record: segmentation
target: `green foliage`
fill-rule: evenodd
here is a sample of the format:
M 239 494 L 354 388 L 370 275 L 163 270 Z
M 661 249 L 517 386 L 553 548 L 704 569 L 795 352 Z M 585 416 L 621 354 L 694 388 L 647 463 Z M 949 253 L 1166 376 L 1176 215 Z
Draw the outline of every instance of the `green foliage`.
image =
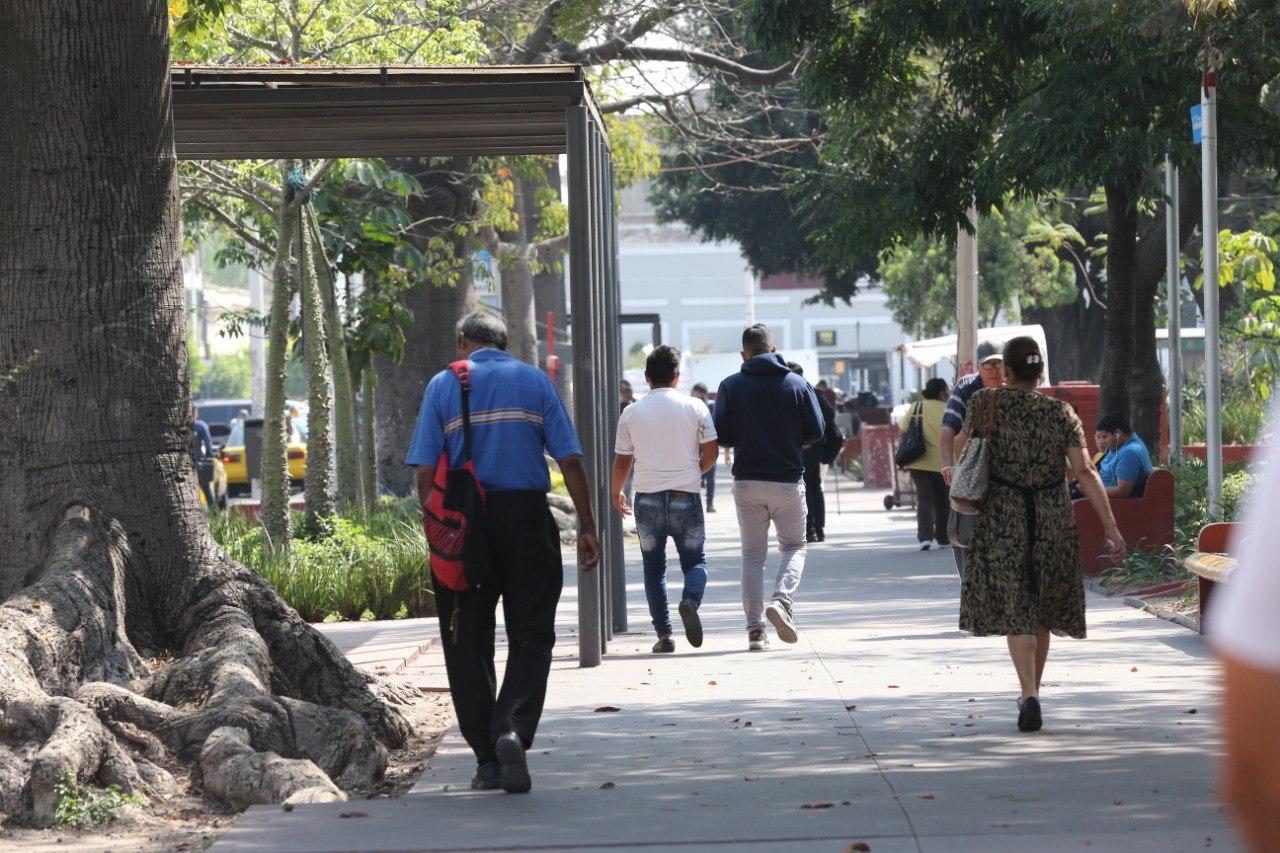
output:
M 1174 509 L 1175 513 L 1175 540 L 1180 548 L 1193 548 L 1201 528 L 1211 521 L 1208 510 L 1207 497 L 1208 474 L 1206 463 L 1191 457 L 1180 464 L 1168 466 L 1175 479 Z M 1244 464 L 1230 463 L 1224 466 L 1223 501 L 1223 518 L 1228 521 L 1237 520 L 1244 505 L 1244 501 L 1257 484 L 1257 478 Z
M 782 59 L 807 50 L 803 92 L 830 128 L 823 164 L 796 189 L 817 252 L 829 263 L 847 263 L 926 234 L 949 240 L 975 199 L 981 213 L 1004 206 L 1010 196 L 1037 198 L 1070 187 L 1107 185 L 1128 205 L 1162 197 L 1156 168 L 1168 152 L 1185 171 L 1198 169 L 1198 154 L 1187 134 L 1185 105 L 1198 79 L 1202 36 L 1180 9 L 1158 0 L 1118 3 L 1063 3 L 1053 0 L 992 3 L 981 0 L 954 0 L 946 3 L 753 0 L 745 11 L 755 33 Z M 1258 92 L 1275 74 L 1269 40 L 1279 12 L 1268 4 L 1239 17 L 1220 44 L 1232 81 L 1220 89 L 1221 160 L 1224 171 L 1274 148 L 1278 127 L 1261 103 Z
M 1073 268 L 1059 259 L 1057 241 L 1069 239 L 1070 234 L 1083 243 L 1072 225 L 1053 226 L 1040 219 L 1035 204 L 1013 202 L 1003 212 L 997 211 L 982 221 L 979 242 L 979 311 L 984 325 L 1017 320 L 1020 307 L 1049 306 L 1072 302 L 1077 296 Z M 889 306 L 899 324 L 916 336 L 927 337 L 942 334 L 953 327 L 955 314 L 955 252 L 952 245 L 941 239 L 922 236 L 882 253 L 879 266 Z
M 233 353 L 215 353 L 207 365 L 203 367 L 198 385 L 193 376 L 192 387 L 192 396 L 202 398 L 246 398 L 252 395 L 252 373 L 250 357 L 246 350 Z
M 335 519 L 333 536 L 316 541 L 296 536 L 288 553 L 266 547 L 265 533 L 260 526 L 235 513 L 210 513 L 211 535 L 233 559 L 258 571 L 306 621 L 317 622 L 332 618 L 359 620 L 367 614 L 376 619 L 391 619 L 406 615 L 427 615 L 435 610 L 426 546 L 417 506 L 412 500 L 381 499 L 372 514 Z
M 88 786 L 79 784 L 70 772 L 65 772 L 54 786 L 57 799 L 53 825 L 61 827 L 83 828 L 97 826 L 117 818 L 121 809 L 126 805 L 142 805 L 145 801 L 141 795 L 123 793 L 118 786 L 113 785 L 100 792 Z

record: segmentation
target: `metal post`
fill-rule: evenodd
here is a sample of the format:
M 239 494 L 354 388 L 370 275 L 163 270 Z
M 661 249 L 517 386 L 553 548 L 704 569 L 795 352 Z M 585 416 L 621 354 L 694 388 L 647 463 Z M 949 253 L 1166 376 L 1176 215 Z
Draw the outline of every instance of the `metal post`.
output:
M 613 170 L 608 151 L 604 149 L 605 179 L 601 184 L 605 202 L 605 231 L 606 249 L 604 256 L 606 267 L 607 302 L 609 309 L 605 319 L 609 343 L 608 358 L 612 381 L 618 381 L 622 374 L 620 322 L 621 307 L 617 225 L 614 207 L 614 181 Z M 615 513 L 610 513 L 610 553 L 612 561 L 612 626 L 615 633 L 628 630 L 625 554 L 621 518 Z M 611 455 L 616 438 L 617 419 L 610 421 L 608 449 Z
M 978 269 L 976 228 L 978 220 L 976 207 L 971 206 L 966 214 L 970 225 L 973 229 L 972 234 L 963 227 L 958 227 L 956 251 L 957 279 L 956 302 L 957 346 L 956 373 L 957 379 L 968 370 L 976 369 L 978 314 L 978 290 L 977 285 Z
M 572 377 L 574 386 L 575 422 L 584 451 L 583 460 L 589 483 L 598 482 L 597 437 L 594 433 L 594 410 L 597 405 L 592 393 L 595 349 L 591 342 L 590 303 L 591 274 L 590 247 L 588 148 L 588 115 L 585 106 L 570 106 L 566 108 L 570 243 L 569 258 L 573 347 Z M 601 634 L 599 569 L 589 575 L 577 570 L 579 650 L 580 667 L 594 667 L 601 663 L 602 641 Z
M 1178 170 L 1167 155 L 1165 165 L 1165 189 L 1168 200 L 1166 207 L 1166 276 L 1168 327 L 1168 391 L 1169 461 L 1176 464 L 1182 461 L 1182 374 L 1180 340 L 1180 315 L 1181 311 L 1179 258 L 1180 254 Z
M 1222 520 L 1222 455 L 1219 310 L 1218 221 L 1217 197 L 1218 193 L 1216 99 L 1216 76 L 1206 73 L 1202 87 L 1202 230 L 1204 278 L 1205 348 L 1206 433 L 1208 481 L 1207 492 L 1209 515 L 1213 520 Z
M 601 560 L 599 578 L 601 589 L 601 623 L 602 651 L 607 651 L 607 643 L 612 639 L 611 596 L 612 570 L 609 553 L 608 530 L 611 502 L 610 489 L 605 472 L 610 470 L 609 448 L 605 447 L 604 437 L 608 434 L 608 421 L 616 415 L 618 395 L 616 381 L 608 375 L 604 314 L 606 309 L 604 300 L 603 219 L 600 192 L 603 174 L 600 153 L 600 130 L 592 123 L 589 130 L 592 283 L 590 320 L 593 330 L 596 402 L 594 413 L 596 424 L 598 469 L 603 473 L 596 483 L 597 514 L 601 536 Z

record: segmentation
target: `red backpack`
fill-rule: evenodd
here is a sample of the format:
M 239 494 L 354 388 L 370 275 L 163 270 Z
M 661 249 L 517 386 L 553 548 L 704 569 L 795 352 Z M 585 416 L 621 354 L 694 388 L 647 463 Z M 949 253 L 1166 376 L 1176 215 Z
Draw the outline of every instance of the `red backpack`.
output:
M 484 491 L 476 475 L 472 454 L 472 440 L 469 405 L 471 364 L 466 360 L 459 360 L 448 365 L 461 384 L 464 460 L 461 468 L 450 468 L 448 448 L 439 457 L 435 470 L 433 487 L 423 517 L 424 530 L 429 547 L 431 569 L 438 583 L 452 590 L 460 592 L 479 587 L 487 574 L 489 561 L 483 527 L 485 499 Z

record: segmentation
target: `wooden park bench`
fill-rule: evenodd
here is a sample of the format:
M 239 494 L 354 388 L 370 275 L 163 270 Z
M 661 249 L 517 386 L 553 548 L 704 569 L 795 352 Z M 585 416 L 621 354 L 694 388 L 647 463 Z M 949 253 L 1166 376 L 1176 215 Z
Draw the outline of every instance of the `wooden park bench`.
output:
M 1129 550 L 1156 551 L 1174 542 L 1174 478 L 1168 470 L 1155 469 L 1148 478 L 1141 498 L 1112 498 L 1110 504 L 1118 526 Z M 1072 509 L 1078 532 L 1080 566 L 1085 577 L 1094 577 L 1117 565 L 1110 557 L 1102 523 L 1087 499 L 1076 499 L 1073 503 Z
M 1183 566 L 1197 577 L 1199 589 L 1199 622 L 1201 634 L 1205 629 L 1205 617 L 1210 599 L 1219 583 L 1224 582 L 1235 568 L 1237 559 L 1227 553 L 1231 549 L 1239 525 L 1229 522 L 1207 524 L 1200 532 L 1197 543 L 1197 551 L 1184 559 Z

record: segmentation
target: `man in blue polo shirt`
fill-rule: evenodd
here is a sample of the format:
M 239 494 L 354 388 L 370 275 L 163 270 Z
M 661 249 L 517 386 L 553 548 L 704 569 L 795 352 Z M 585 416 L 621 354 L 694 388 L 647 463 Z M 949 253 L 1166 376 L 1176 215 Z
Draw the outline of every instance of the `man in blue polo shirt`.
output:
M 471 361 L 470 417 L 475 471 L 485 492 L 485 528 L 491 569 L 482 587 L 458 593 L 436 582 L 435 593 L 448 680 L 461 732 L 477 757 L 478 767 L 471 788 L 525 793 L 532 786 L 524 753 L 531 747 L 544 702 L 554 642 L 555 613 L 563 584 L 559 534 L 546 502 L 550 479 L 544 453 L 557 460 L 578 514 L 578 568 L 587 573 L 599 562 L 599 546 L 580 445 L 559 394 L 545 374 L 506 353 L 507 336 L 504 321 L 490 312 L 476 312 L 464 318 L 457 326 L 459 357 Z M 447 448 L 450 468 L 464 464 L 461 387 L 453 372 L 444 369 L 429 381 L 405 463 L 416 467 L 417 490 L 424 512 L 432 489 L 437 461 Z M 494 667 L 495 609 L 501 596 L 508 642 L 507 665 L 499 691 Z
M 1149 452 L 1144 442 L 1132 432 L 1132 428 L 1123 416 L 1114 413 L 1103 416 L 1096 425 L 1097 434 L 1106 434 L 1106 450 L 1110 451 L 1100 462 L 1098 472 L 1109 498 L 1134 498 L 1143 496 L 1146 482 L 1153 469 Z

